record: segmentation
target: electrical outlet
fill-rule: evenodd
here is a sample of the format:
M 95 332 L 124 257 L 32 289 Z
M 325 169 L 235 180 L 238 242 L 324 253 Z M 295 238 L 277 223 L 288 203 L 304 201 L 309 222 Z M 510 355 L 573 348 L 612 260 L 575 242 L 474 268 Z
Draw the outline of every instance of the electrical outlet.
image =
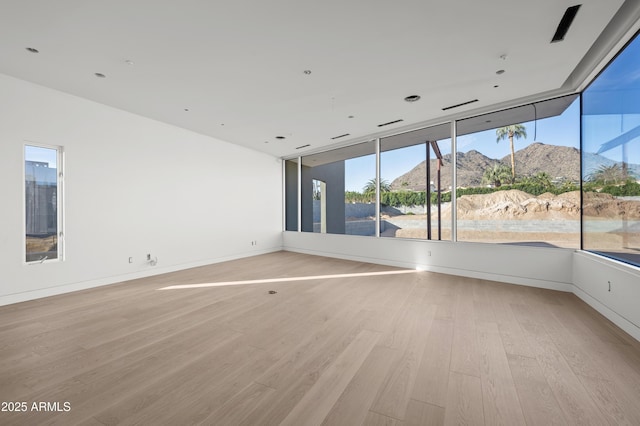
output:
M 147 261 L 150 261 L 151 259 L 151 254 L 147 254 Z
M 431 251 L 428 251 L 427 253 L 427 257 L 428 255 L 430 257 L 431 255 Z
M 128 262 L 128 263 L 132 264 L 130 263 L 133 263 L 133 257 L 129 257 Z

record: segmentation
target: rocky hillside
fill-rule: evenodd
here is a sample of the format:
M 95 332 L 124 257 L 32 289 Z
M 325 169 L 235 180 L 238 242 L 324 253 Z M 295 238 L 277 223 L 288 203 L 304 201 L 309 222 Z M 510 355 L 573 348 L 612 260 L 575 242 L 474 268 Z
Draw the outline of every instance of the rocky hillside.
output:
M 575 148 L 537 143 L 533 143 L 515 153 L 516 172 L 517 176 L 533 176 L 540 172 L 546 172 L 553 179 L 576 181 L 580 180 L 580 151 Z M 506 156 L 501 159 L 492 159 L 477 151 L 473 150 L 466 153 L 458 153 L 458 165 L 457 183 L 459 187 L 483 186 L 482 178 L 484 171 L 495 164 L 500 163 L 510 167 L 510 156 Z M 392 191 L 403 189 L 421 191 L 425 189 L 426 164 L 424 160 L 411 170 L 394 180 L 391 184 Z M 446 154 L 443 159 L 443 166 L 441 170 L 441 182 L 443 190 L 448 190 L 451 185 L 451 154 Z M 612 161 L 595 154 L 589 154 L 587 160 L 590 168 L 597 169 L 601 164 L 610 165 Z M 431 159 L 431 181 L 436 183 L 437 160 Z
M 477 186 L 482 184 L 482 173 L 478 174 L 478 169 L 483 171 L 494 164 L 498 160 L 493 160 L 477 151 L 473 150 L 466 153 L 459 153 L 458 160 L 458 185 L 469 186 Z M 408 172 L 394 180 L 391 184 L 392 191 L 402 189 L 408 190 L 424 191 L 426 186 L 426 161 L 423 161 Z M 443 156 L 443 165 L 441 169 L 441 187 L 446 190 L 450 188 L 452 179 L 451 153 Z M 437 160 L 431 159 L 431 181 L 436 182 L 437 178 Z
M 532 176 L 540 172 L 545 172 L 550 175 L 552 179 L 556 178 L 573 181 L 579 181 L 580 177 L 580 151 L 575 148 L 560 146 L 548 145 L 539 143 L 533 143 L 515 153 L 516 174 L 520 176 Z M 510 156 L 506 156 L 501 159 L 502 163 L 510 165 Z

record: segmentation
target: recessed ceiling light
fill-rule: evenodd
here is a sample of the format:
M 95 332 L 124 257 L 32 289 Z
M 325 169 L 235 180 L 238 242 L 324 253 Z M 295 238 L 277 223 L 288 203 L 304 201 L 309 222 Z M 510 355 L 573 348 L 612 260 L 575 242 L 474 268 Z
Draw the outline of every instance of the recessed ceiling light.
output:
M 353 115 L 349 115 L 348 117 L 349 119 L 353 119 L 355 117 Z
M 126 64 L 132 66 L 130 65 L 134 65 L 134 62 L 131 60 L 125 60 L 125 62 Z
M 506 72 L 504 71 L 506 70 L 502 69 L 497 71 L 496 70 L 496 74 L 500 75 Z
M 497 88 L 499 87 L 499 85 L 495 85 L 492 87 Z
M 99 78 L 106 78 L 106 75 L 101 73 L 95 73 L 94 75 Z
M 27 47 L 26 50 L 32 53 L 39 53 L 39 50 L 31 47 Z
M 404 98 L 405 101 L 408 102 L 415 102 L 419 100 L 420 100 L 421 97 L 418 95 L 412 95 Z
M 189 112 L 190 111 L 189 108 L 184 108 L 185 113 L 186 112 Z
M 310 70 L 305 70 L 302 72 L 306 75 L 309 75 L 313 72 Z
M 287 139 L 283 136 L 277 136 L 274 138 L 281 140 Z
M 268 144 L 270 142 L 268 141 L 264 141 L 265 144 Z

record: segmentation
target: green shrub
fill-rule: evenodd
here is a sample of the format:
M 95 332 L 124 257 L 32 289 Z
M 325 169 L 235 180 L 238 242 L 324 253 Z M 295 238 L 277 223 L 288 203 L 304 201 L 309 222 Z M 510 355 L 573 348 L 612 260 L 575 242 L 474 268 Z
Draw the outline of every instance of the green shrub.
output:
M 607 185 L 602 188 L 600 192 L 608 193 L 614 196 L 640 196 L 640 184 L 632 181 L 628 181 L 621 185 Z
M 459 188 L 456 193 L 458 198 L 464 195 L 486 194 L 513 189 L 519 190 L 535 196 L 548 192 L 558 195 L 567 192 L 579 190 L 579 186 L 571 182 L 566 182 L 559 186 L 551 185 L 539 177 L 525 179 L 514 184 L 503 185 L 499 187 L 480 187 Z M 401 191 L 381 192 L 381 204 L 385 206 L 398 207 L 405 206 L 409 207 L 425 205 L 426 191 L 419 191 L 399 190 Z M 633 182 L 628 182 L 623 185 L 613 186 L 613 185 L 602 188 L 598 187 L 593 183 L 584 183 L 583 187 L 584 191 L 597 191 L 610 193 L 614 195 L 640 195 L 640 184 Z M 345 194 L 345 203 L 375 203 L 375 194 L 364 194 L 348 190 Z M 440 197 L 441 203 L 451 202 L 451 192 L 441 192 Z M 437 205 L 438 197 L 437 192 L 431 192 L 431 205 Z

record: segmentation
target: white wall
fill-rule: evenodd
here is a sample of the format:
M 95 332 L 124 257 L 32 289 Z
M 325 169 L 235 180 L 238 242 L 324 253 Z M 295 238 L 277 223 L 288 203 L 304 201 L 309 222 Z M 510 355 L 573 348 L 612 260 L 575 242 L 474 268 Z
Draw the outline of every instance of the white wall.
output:
M 0 74 L 0 193 L 3 197 L 0 212 L 0 305 L 97 285 L 281 249 L 282 199 L 281 160 L 264 154 L 6 76 Z M 28 142 L 64 146 L 66 161 L 65 175 L 66 261 L 29 265 L 24 264 L 23 205 L 23 145 Z M 147 252 L 158 258 L 158 266 L 152 267 L 144 262 Z M 234 200 L 239 200 L 244 208 L 233 210 Z M 247 211 L 246 203 L 254 203 L 255 210 Z M 127 263 L 130 256 L 134 257 L 134 264 Z
M 617 325 L 640 341 L 640 268 L 623 263 L 587 252 L 579 252 L 574 255 L 573 266 L 573 281 L 575 286 L 574 291 L 576 295 L 592 306 Z
M 286 250 L 411 268 L 417 268 L 437 272 L 565 291 L 572 291 L 572 276 L 571 272 L 573 251 L 569 250 L 495 244 L 485 244 L 458 242 L 409 240 L 405 239 L 365 237 L 343 235 L 285 232 L 283 236 L 283 245 Z

